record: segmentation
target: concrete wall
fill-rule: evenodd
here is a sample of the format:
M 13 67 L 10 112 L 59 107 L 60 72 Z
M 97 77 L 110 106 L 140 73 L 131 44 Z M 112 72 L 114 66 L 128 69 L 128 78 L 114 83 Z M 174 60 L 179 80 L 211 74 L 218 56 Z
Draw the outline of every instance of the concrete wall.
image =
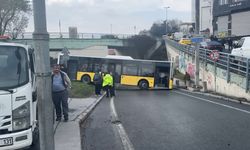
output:
M 101 57 L 108 55 L 108 47 L 106 46 L 92 46 L 94 47 L 89 47 L 85 49 L 73 50 L 68 50 L 70 51 L 70 55 L 74 55 L 87 56 L 103 56 Z M 57 58 L 59 53 L 61 52 L 59 51 L 50 51 L 50 56 L 54 58 Z
M 124 40 L 118 39 L 69 39 L 60 38 L 56 39 L 50 39 L 49 44 L 50 49 L 61 49 L 65 47 L 69 48 L 67 49 L 72 49 L 76 50 L 83 49 L 94 46 L 126 46 Z M 33 45 L 33 40 L 31 39 L 21 39 L 17 40 L 13 40 L 14 43 L 20 43 L 29 45 Z
M 230 81 L 228 84 L 226 78 L 227 74 L 226 70 L 216 67 L 215 69 L 215 66 L 211 64 L 206 64 L 202 62 L 200 62 L 200 73 L 199 77 L 202 84 L 202 80 L 207 82 L 207 87 L 209 91 L 214 91 L 214 92 L 229 96 L 241 98 L 246 98 L 249 102 L 250 100 L 250 92 L 246 92 L 245 86 L 246 84 L 246 78 L 240 75 L 234 73 L 230 73 Z M 195 71 L 195 66 L 194 57 L 188 54 L 178 50 L 173 47 L 169 45 L 167 45 L 167 49 L 168 57 L 175 62 L 175 63 L 174 67 L 184 74 L 187 71 L 190 75 L 192 79 L 194 79 Z
M 70 51 L 70 55 L 88 56 L 100 57 L 104 57 L 108 55 L 109 55 L 109 50 L 107 46 L 92 46 L 94 47 L 89 47 L 85 49 L 79 50 L 68 50 Z M 60 51 L 50 51 L 50 57 L 54 58 L 58 58 L 58 53 L 59 55 Z M 115 55 L 120 56 L 121 56 L 121 54 L 118 50 L 114 49 L 113 50 L 115 54 Z

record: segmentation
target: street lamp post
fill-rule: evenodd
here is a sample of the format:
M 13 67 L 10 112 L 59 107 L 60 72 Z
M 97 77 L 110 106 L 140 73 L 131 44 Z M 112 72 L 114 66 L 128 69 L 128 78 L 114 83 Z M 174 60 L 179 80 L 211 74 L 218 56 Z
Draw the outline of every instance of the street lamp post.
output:
M 170 7 L 168 5 L 166 8 L 165 6 L 166 12 L 166 36 L 168 32 L 168 27 L 167 23 L 168 17 L 168 12 L 167 12 Z

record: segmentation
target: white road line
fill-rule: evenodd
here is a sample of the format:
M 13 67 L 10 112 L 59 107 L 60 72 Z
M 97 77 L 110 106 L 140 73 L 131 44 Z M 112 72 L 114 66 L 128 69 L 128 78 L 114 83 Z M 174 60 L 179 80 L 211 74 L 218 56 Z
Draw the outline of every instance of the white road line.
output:
M 245 110 L 241 109 L 231 106 L 216 102 L 203 98 L 197 97 L 192 95 L 179 92 L 175 91 L 173 91 L 173 92 L 183 95 L 191 97 L 197 99 L 207 102 L 221 106 L 235 110 L 245 113 L 250 114 L 250 111 Z
M 117 124 L 114 124 L 118 132 L 122 142 L 124 149 L 125 150 L 134 150 L 134 148 L 125 130 L 123 126 L 119 121 L 117 113 L 115 107 L 114 103 L 114 99 L 113 96 L 110 100 L 110 104 L 112 119 L 113 121 L 117 121 Z

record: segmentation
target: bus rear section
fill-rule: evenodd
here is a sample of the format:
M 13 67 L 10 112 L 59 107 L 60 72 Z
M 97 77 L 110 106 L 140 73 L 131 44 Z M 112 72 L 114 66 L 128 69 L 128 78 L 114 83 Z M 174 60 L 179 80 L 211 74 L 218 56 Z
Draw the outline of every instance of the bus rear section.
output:
M 140 89 L 159 88 L 159 87 L 164 88 L 172 89 L 171 70 L 171 62 L 157 61 L 136 60 L 135 60 L 133 63 L 124 63 L 123 66 L 121 80 L 121 84 L 124 85 L 138 86 Z
M 36 110 L 36 101 L 35 97 L 33 93 L 34 89 L 34 76 L 33 54 L 29 53 L 27 46 L 8 43 L 0 43 L 0 102 L 0 149 L 18 149 L 30 146 L 32 143 L 35 129 L 37 129 Z

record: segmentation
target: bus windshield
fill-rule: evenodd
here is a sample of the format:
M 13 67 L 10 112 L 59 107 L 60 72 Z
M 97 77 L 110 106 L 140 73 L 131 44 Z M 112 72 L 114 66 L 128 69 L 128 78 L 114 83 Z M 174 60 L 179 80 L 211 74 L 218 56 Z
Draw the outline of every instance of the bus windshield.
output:
M 28 68 L 27 57 L 27 53 L 24 48 L 20 47 L 12 46 L 0 46 L 0 90 L 3 90 L 11 88 L 15 88 L 25 84 L 28 82 Z

